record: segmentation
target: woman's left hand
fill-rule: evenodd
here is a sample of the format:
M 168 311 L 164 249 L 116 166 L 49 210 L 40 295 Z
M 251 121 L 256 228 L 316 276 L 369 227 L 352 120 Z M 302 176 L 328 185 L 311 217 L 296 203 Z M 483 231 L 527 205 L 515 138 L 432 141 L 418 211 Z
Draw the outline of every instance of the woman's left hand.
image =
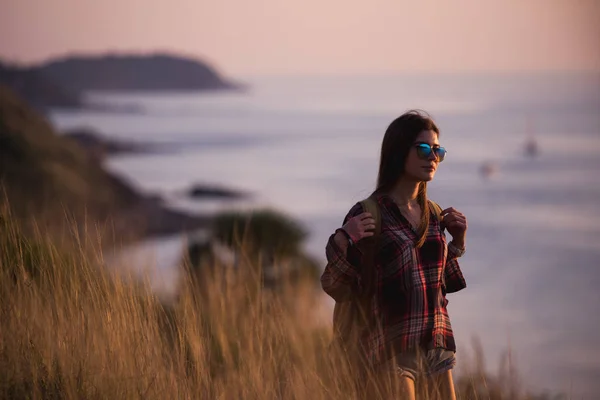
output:
M 452 240 L 457 247 L 464 248 L 467 228 L 468 226 L 466 217 L 460 212 L 452 207 L 442 210 L 441 214 L 443 223 L 448 231 L 452 236 Z

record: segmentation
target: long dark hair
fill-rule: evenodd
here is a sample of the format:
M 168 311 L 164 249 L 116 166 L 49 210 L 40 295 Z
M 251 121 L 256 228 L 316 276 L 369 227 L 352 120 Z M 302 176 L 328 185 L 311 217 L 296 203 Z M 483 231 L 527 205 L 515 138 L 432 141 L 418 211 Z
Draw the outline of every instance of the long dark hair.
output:
M 431 118 L 426 112 L 418 110 L 410 110 L 394 120 L 388 127 L 384 136 L 381 149 L 380 163 L 377 182 L 376 193 L 385 193 L 390 191 L 404 173 L 406 161 L 411 148 L 417 137 L 423 130 L 433 130 L 439 137 L 439 129 Z M 425 240 L 429 224 L 429 205 L 427 199 L 427 181 L 420 182 L 417 200 L 422 210 L 422 214 L 418 232 L 419 232 L 419 239 L 417 243 L 417 247 L 421 247 Z

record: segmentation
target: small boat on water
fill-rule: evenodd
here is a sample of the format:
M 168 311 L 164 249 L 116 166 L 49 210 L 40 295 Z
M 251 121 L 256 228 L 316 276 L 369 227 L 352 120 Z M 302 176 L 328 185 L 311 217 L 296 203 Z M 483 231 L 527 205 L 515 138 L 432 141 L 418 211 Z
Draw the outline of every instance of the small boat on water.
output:
M 480 168 L 480 172 L 481 176 L 485 179 L 489 179 L 495 175 L 496 175 L 498 171 L 498 167 L 497 164 L 491 161 L 487 161 L 482 164 Z
M 529 117 L 526 124 L 526 131 L 528 136 L 525 142 L 524 147 L 524 152 L 526 157 L 534 158 L 538 155 L 540 151 L 539 144 L 534 134 L 533 125 Z
M 532 136 L 530 136 L 526 142 L 524 147 L 525 151 L 525 155 L 532 158 L 537 156 L 539 153 L 539 146 L 537 140 Z

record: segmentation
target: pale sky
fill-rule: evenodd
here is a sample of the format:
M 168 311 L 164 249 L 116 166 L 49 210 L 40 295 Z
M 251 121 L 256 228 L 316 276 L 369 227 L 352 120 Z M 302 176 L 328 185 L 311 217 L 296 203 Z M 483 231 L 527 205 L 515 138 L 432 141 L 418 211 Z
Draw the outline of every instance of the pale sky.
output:
M 71 52 L 138 52 L 170 51 L 205 59 L 227 75 L 264 74 L 339 74 L 420 71 L 565 70 L 600 70 L 600 0 L 424 0 L 418 1 L 384 0 L 33 0 L 0 0 L 0 58 L 20 62 L 33 62 Z

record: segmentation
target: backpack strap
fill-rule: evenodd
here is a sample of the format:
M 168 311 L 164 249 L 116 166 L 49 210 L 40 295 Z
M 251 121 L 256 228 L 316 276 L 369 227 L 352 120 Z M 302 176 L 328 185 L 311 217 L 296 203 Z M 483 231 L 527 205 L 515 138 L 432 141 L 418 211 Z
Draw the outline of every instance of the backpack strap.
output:
M 441 214 L 443 210 L 442 209 L 438 204 L 431 200 L 427 200 L 429 201 L 429 205 L 434 214 L 438 220 L 441 220 Z
M 440 225 L 440 229 L 442 233 L 443 236 L 445 228 L 441 213 L 443 211 L 441 207 L 436 203 L 428 199 L 430 208 L 433 212 Z M 441 273 L 441 278 L 442 286 L 445 287 L 446 286 L 445 273 Z
M 442 209 L 438 204 L 431 200 L 428 200 L 429 204 L 429 206 L 437 220 L 439 221 L 441 230 L 443 232 L 445 228 L 444 227 L 442 216 L 441 214 L 443 210 Z
M 372 197 L 370 197 L 360 202 L 360 203 L 364 212 L 367 212 L 371 214 L 375 221 L 375 228 L 373 238 L 377 238 L 381 232 L 381 220 L 380 209 L 376 199 Z

